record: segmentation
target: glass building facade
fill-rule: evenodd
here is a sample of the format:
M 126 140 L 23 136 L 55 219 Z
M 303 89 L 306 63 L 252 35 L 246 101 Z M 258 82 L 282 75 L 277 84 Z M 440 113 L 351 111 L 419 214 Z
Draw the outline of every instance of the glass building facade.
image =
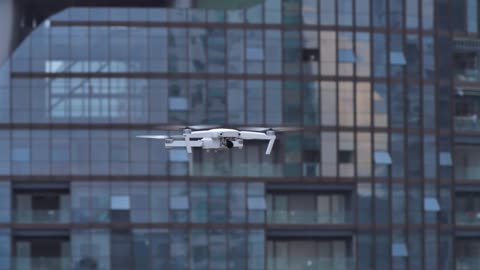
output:
M 89 269 L 107 270 L 208 269 L 217 270 L 361 270 L 380 269 L 472 270 L 480 268 L 480 156 L 479 123 L 476 116 L 480 111 L 480 40 L 475 39 L 478 24 L 475 0 L 266 0 L 242 9 L 217 9 L 212 1 L 188 8 L 70 7 L 39 23 L 0 67 L 0 270 L 65 270 Z M 196 150 L 190 156 L 185 149 L 166 149 L 161 141 L 137 139 L 136 134 L 180 134 L 166 129 L 171 124 L 217 124 L 230 127 L 253 126 L 303 126 L 303 131 L 280 134 L 271 155 L 265 155 L 266 144 L 248 141 L 242 150 L 211 152 Z

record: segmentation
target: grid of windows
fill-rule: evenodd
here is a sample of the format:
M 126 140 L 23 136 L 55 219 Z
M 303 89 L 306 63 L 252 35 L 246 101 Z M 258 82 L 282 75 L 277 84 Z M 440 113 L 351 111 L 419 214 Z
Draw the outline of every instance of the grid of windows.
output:
M 452 247 L 458 216 L 452 211 L 454 182 L 478 180 L 474 147 L 453 147 L 452 106 L 450 63 L 443 51 L 451 50 L 449 25 L 475 32 L 476 13 L 471 8 L 468 15 L 450 19 L 450 3 L 456 11 L 463 1 L 397 0 L 267 0 L 243 10 L 188 9 L 168 8 L 164 9 L 72 8 L 58 13 L 35 29 L 14 53 L 0 73 L 0 176 L 4 180 L 0 192 L 0 222 L 7 224 L 16 213 L 11 213 L 10 180 L 70 180 L 70 219 L 74 225 L 121 226 L 107 229 L 72 229 L 64 235 L 71 245 L 71 262 L 78 266 L 96 265 L 98 269 L 222 269 L 274 270 L 321 266 L 338 269 L 450 269 L 455 261 Z M 135 135 L 167 132 L 155 127 L 173 123 L 208 123 L 234 126 L 255 125 L 301 125 L 305 131 L 280 135 L 271 156 L 264 155 L 266 145 L 254 142 L 237 151 L 212 153 L 197 151 L 190 157 L 184 149 L 164 149 L 162 142 L 135 139 Z M 264 182 L 277 180 L 302 184 L 302 180 L 322 186 L 326 183 L 353 184 L 352 193 L 347 198 L 331 193 L 320 196 L 298 196 L 293 192 L 266 202 Z M 302 239 L 294 235 L 308 227 L 312 234 L 325 234 L 323 226 L 345 226 L 356 235 L 346 240 Z M 476 80 L 476 64 L 469 61 L 464 48 L 455 58 L 455 75 L 462 80 Z M 456 112 L 455 129 L 476 130 L 476 102 L 470 102 L 465 110 Z M 8 269 L 15 263 L 25 263 L 18 252 L 0 244 L 0 270 Z M 301 222 L 281 215 L 298 213 L 298 207 L 328 214 L 315 221 Z M 279 226 L 290 239 L 272 239 L 267 235 Z M 0 243 L 13 241 L 16 232 L 0 231 Z M 281 224 L 268 223 L 272 207 L 282 218 Z M 455 265 L 469 261 L 470 253 L 466 252 Z M 459 91 L 471 97 L 475 90 Z M 3 254 L 11 254 L 14 259 L 9 261 Z
M 225 269 L 238 270 L 243 269 L 254 270 L 263 269 L 265 264 L 264 247 L 264 229 L 230 229 L 220 228 L 216 229 L 202 228 L 184 229 L 180 228 L 164 229 L 155 229 L 134 229 L 130 231 L 98 229 L 72 229 L 70 244 L 72 252 L 71 263 L 74 267 L 96 265 L 98 270 L 117 269 L 154 269 L 165 268 L 178 270 L 183 269 Z
M 435 179 L 437 168 L 452 168 L 451 153 L 435 147 L 435 135 L 425 135 L 424 140 L 420 141 L 418 136 L 410 136 L 407 146 L 403 133 L 395 132 L 388 136 L 387 132 L 342 132 L 306 130 L 300 133 L 279 134 L 278 139 L 271 155 L 265 155 L 266 144 L 255 142 L 245 143 L 244 149 L 211 153 L 196 149 L 190 158 L 185 149 L 165 149 L 161 141 L 137 139 L 135 135 L 167 133 L 159 128 L 153 131 L 137 129 L 105 129 L 100 129 L 18 129 L 11 131 L 0 131 L 0 144 L 4 150 L 0 154 L 0 175 L 40 175 L 71 175 L 86 176 L 90 175 L 103 176 L 111 175 L 124 176 L 179 176 L 183 175 L 202 176 L 246 176 L 250 177 L 263 176 L 313 177 L 318 176 L 333 177 L 338 176 L 343 178 L 376 176 L 380 178 L 387 178 L 390 170 L 394 178 L 404 177 L 404 156 L 409 155 L 409 176 L 418 178 Z M 475 176 L 460 177 L 469 171 L 457 170 L 457 179 L 468 179 Z M 447 170 L 441 173 L 442 179 L 451 179 L 451 170 Z M 457 153 L 468 156 L 471 150 L 460 151 L 460 147 Z M 419 170 L 422 163 L 423 154 L 423 172 Z M 422 142 L 425 147 L 421 153 Z M 474 167 L 474 163 L 470 163 L 469 167 Z
M 234 182 L 230 183 L 216 182 L 191 183 L 178 181 L 172 182 L 144 182 L 140 181 L 124 182 L 111 181 L 107 182 L 101 181 L 84 182 L 75 180 L 71 185 L 71 210 L 73 223 L 113 223 L 117 222 L 137 224 L 156 223 L 162 224 L 175 223 L 216 224 L 264 224 L 266 206 L 263 183 L 246 182 Z M 126 213 L 117 219 L 115 213 L 121 211 Z

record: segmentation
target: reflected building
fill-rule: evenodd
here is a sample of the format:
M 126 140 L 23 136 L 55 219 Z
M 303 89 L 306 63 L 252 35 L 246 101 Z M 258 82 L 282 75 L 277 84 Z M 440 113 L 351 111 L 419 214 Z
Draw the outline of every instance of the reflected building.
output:
M 19 12 L 9 21 L 28 25 L 8 46 L 0 42 L 0 217 L 0 270 L 140 269 L 287 270 L 453 269 L 462 270 L 478 269 L 480 194 L 477 153 L 479 78 L 476 1 L 458 0 L 239 0 L 221 4 L 216 1 L 149 1 L 150 7 L 121 1 L 111 7 L 104 1 L 77 1 L 75 5 L 46 8 L 39 17 L 21 12 L 39 1 L 23 0 L 8 7 Z M 189 156 L 184 149 L 165 149 L 162 142 L 134 138 L 144 134 L 179 134 L 165 129 L 171 124 L 218 124 L 232 127 L 251 126 L 303 126 L 302 132 L 280 134 L 271 155 L 266 156 L 264 142 L 246 142 L 243 150 L 211 152 L 196 150 Z

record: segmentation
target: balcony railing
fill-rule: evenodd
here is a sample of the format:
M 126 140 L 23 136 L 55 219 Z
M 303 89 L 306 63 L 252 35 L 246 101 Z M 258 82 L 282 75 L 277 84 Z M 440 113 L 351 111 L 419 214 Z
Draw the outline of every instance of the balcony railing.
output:
M 13 259 L 12 270 L 72 270 L 76 268 L 72 267 L 71 260 L 69 257 L 16 257 Z
M 455 116 L 454 120 L 455 122 L 455 126 L 456 130 L 480 130 L 480 119 L 477 118 L 472 116 Z
M 53 209 L 49 210 L 17 210 L 13 212 L 14 218 L 14 222 L 16 223 L 29 224 L 33 223 L 37 224 L 42 223 L 46 224 L 61 223 L 70 223 L 70 209 Z
M 461 225 L 480 225 L 480 212 L 457 212 L 456 215 L 456 224 Z
M 466 68 L 464 69 L 459 69 L 455 70 L 455 79 L 459 81 L 463 81 L 470 82 L 480 81 L 480 71 L 479 69 L 471 68 Z
M 326 269 L 333 270 L 350 270 L 355 269 L 355 262 L 354 258 L 350 257 L 338 257 L 304 258 L 278 257 L 268 257 L 267 268 L 269 270 L 322 270 Z
M 480 260 L 476 257 L 458 257 L 454 260 L 456 260 L 456 264 L 455 269 L 458 270 L 476 270 L 480 269 Z
M 480 167 L 473 167 L 475 166 L 467 167 L 462 167 L 459 165 L 457 169 L 456 167 L 455 174 L 456 179 L 467 180 L 480 180 Z
M 350 224 L 350 217 L 348 213 L 340 211 L 335 213 L 325 213 L 313 211 L 297 211 L 275 210 L 268 210 L 267 213 L 267 220 L 269 224 Z

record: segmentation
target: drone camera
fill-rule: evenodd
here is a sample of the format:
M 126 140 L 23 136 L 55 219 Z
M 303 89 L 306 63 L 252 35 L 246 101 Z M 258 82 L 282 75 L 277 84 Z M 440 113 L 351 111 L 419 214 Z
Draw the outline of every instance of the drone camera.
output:
M 234 147 L 234 145 L 232 141 L 227 139 L 225 141 L 225 146 L 230 149 Z

